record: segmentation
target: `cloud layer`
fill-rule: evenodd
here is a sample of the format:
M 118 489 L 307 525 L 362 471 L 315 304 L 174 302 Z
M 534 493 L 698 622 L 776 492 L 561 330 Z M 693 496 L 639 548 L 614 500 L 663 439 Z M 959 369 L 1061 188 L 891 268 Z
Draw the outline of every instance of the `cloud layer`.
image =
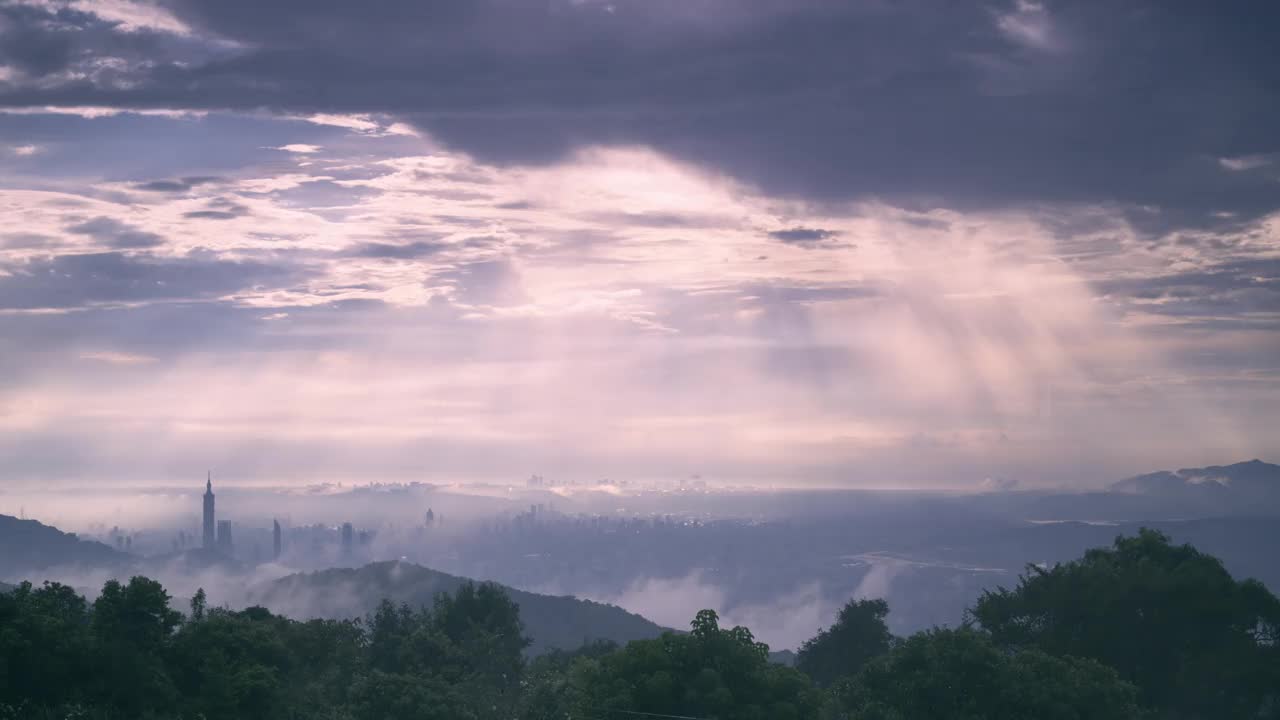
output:
M 703 476 L 728 482 L 975 486 L 988 476 L 1031 483 L 1102 480 L 1154 467 L 1203 464 L 1273 454 L 1280 307 L 1276 73 L 1256 16 L 1197 16 L 1181 6 L 1130 4 L 1124 8 L 1029 2 L 958 7 L 811 2 L 390 2 L 360 12 L 342 3 L 14 2 L 0 8 L 0 156 L 0 464 L 12 479 L 157 480 L 210 464 L 248 480 L 435 478 L 511 480 L 535 472 L 590 478 Z
M 489 163 L 557 162 L 585 144 L 643 144 L 726 172 L 775 194 L 841 200 L 854 196 L 987 208 L 1046 201 L 1114 204 L 1150 227 L 1164 229 L 1183 223 L 1220 224 L 1224 214 L 1248 220 L 1274 208 L 1280 99 L 1268 28 L 1278 22 L 1272 11 L 1131 2 L 1124 7 L 1025 1 L 954 5 L 861 2 L 581 0 L 386 1 L 366 11 L 341 3 L 168 0 L 154 4 L 113 3 L 101 12 L 88 3 L 13 2 L 4 9 L 5 78 L 0 103 L 13 107 L 60 106 L 190 111 L 271 109 L 292 114 L 387 113 Z

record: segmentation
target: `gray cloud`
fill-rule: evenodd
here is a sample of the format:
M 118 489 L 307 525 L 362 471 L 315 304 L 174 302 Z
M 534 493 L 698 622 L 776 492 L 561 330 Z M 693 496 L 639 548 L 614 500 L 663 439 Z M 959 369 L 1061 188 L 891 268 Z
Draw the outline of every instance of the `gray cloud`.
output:
M 197 219 L 230 220 L 241 216 L 244 213 L 239 213 L 230 211 L 210 210 L 205 210 L 201 211 L 191 211 L 183 213 L 183 217 L 188 218 Z
M 219 197 L 207 201 L 207 210 L 190 211 L 183 213 L 183 217 L 193 219 L 230 220 L 250 214 L 250 209 L 246 206 L 226 198 Z
M 211 176 L 192 176 L 169 180 L 157 180 L 135 184 L 135 189 L 154 192 L 177 193 L 187 192 L 196 187 L 209 184 L 221 182 L 222 178 Z
M 1047 2 L 1034 31 L 1010 32 L 1015 5 L 764 1 L 753 3 L 618 0 L 610 4 L 502 0 L 380 3 L 376 11 L 341 3 L 170 0 L 161 4 L 198 31 L 186 42 L 116 31 L 80 13 L 69 19 L 93 34 L 73 40 L 43 30 L 54 10 L 8 10 L 13 61 L 41 78 L 7 89 L 0 102 L 11 105 L 80 104 L 127 107 L 270 108 L 290 112 L 384 112 L 399 115 L 487 162 L 547 162 L 585 143 L 644 143 L 746 179 L 772 192 L 820 200 L 870 196 L 926 206 L 996 207 L 1039 202 L 1117 203 L 1147 230 L 1223 223 L 1226 210 L 1239 222 L 1278 207 L 1273 177 L 1223 168 L 1219 159 L 1263 155 L 1279 151 L 1280 75 L 1266 28 L 1276 26 L 1279 10 L 1144 2 L 1115 5 Z M 66 80 L 55 73 L 109 55 L 134 61 L 109 75 Z
M 0 265 L 0 309 L 76 308 L 97 303 L 114 303 L 185 299 L 207 299 L 266 285 L 282 287 L 297 279 L 299 273 L 284 266 L 255 262 L 238 262 L 218 259 L 201 253 L 192 253 L 182 257 L 162 257 L 107 252 L 90 254 L 62 255 Z
M 1213 317 L 1220 322 L 1233 324 L 1248 320 L 1251 314 L 1263 313 L 1268 314 L 1280 313 L 1280 259 L 1252 259 L 1226 262 L 1210 265 L 1200 270 L 1147 277 L 1110 280 L 1099 284 L 1103 292 L 1120 296 L 1126 302 L 1142 302 L 1143 311 L 1172 316 Z
M 436 254 L 448 248 L 450 244 L 434 241 L 415 241 L 410 243 L 399 244 L 379 242 L 369 242 L 357 244 L 349 247 L 344 252 L 347 256 L 370 258 L 407 260 L 422 258 Z
M 838 232 L 828 230 L 802 227 L 768 232 L 769 236 L 787 243 L 804 245 L 820 243 L 838 236 Z
M 27 249 L 53 247 L 59 245 L 59 239 L 55 237 L 38 233 L 22 232 L 8 233 L 0 235 L 0 247 L 7 249 Z
M 139 230 L 128 224 L 108 216 L 100 216 L 71 226 L 66 231 L 76 234 L 89 236 L 111 249 L 141 249 L 155 247 L 164 244 L 164 238 L 154 233 Z

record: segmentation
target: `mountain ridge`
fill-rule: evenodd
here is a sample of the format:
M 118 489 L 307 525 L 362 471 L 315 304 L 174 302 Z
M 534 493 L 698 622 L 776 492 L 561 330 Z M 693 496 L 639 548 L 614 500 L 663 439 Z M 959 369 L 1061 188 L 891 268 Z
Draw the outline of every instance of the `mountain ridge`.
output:
M 29 519 L 22 519 L 6 515 L 0 515 L 0 546 L 5 549 L 0 555 L 0 578 L 12 580 L 26 573 L 56 566 L 79 566 L 110 567 L 121 566 L 131 561 L 131 557 L 99 542 L 80 539 L 76 534 L 64 532 L 54 527 Z
M 333 568 L 307 573 L 298 573 L 255 585 L 245 592 L 246 603 L 266 606 L 273 611 L 300 619 L 313 618 L 346 619 L 363 617 L 372 611 L 383 598 L 413 606 L 430 606 L 437 594 L 453 592 L 465 583 L 473 580 L 402 561 L 382 561 L 355 568 Z M 500 585 L 520 607 L 521 618 L 532 641 L 529 652 L 535 655 L 554 649 L 572 650 L 591 640 L 611 640 L 620 644 L 635 640 L 656 637 L 668 629 L 623 608 L 569 596 L 543 595 Z
M 1251 510 L 1280 508 L 1280 466 L 1256 459 L 1227 465 L 1217 465 L 1198 468 L 1184 468 L 1173 471 L 1164 470 L 1133 476 L 1114 483 L 1109 487 L 1110 492 L 1201 503 L 1210 508 L 1219 509 Z

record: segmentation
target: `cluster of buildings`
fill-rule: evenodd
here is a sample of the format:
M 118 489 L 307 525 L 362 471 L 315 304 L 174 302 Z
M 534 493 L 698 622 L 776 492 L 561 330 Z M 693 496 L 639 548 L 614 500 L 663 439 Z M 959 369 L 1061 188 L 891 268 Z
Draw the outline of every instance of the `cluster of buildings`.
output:
M 216 521 L 215 508 L 215 496 L 212 490 L 211 475 L 211 470 L 207 476 L 206 491 L 203 497 L 203 524 L 202 547 L 207 550 L 217 549 L 229 554 L 233 546 L 230 521 Z
M 212 490 L 211 471 L 207 475 L 206 489 L 203 499 L 202 547 L 206 550 L 215 550 L 226 555 L 231 555 L 233 550 L 232 529 L 231 522 L 226 520 L 216 521 L 215 495 Z M 279 559 L 282 551 L 282 531 L 278 520 L 273 520 L 273 559 Z
M 216 520 L 216 498 L 212 488 L 211 471 L 206 478 L 206 489 L 203 498 L 202 548 L 228 556 L 233 555 L 232 523 L 227 520 Z M 357 538 L 357 534 L 351 522 L 342 523 L 340 531 L 342 553 L 346 556 L 352 555 Z M 283 550 L 282 528 L 278 520 L 272 519 L 272 560 L 279 560 Z M 358 533 L 360 545 L 368 544 L 372 536 L 364 530 Z

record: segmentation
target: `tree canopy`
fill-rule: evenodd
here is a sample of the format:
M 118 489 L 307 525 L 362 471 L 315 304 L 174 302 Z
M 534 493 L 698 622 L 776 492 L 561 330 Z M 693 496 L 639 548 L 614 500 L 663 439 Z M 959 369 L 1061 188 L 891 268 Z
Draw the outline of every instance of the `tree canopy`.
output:
M 1014 590 L 1002 588 L 983 594 L 972 611 L 973 618 L 1002 646 L 1036 648 L 1051 654 L 1091 658 L 1116 669 L 1122 678 L 1137 685 L 1147 706 L 1185 717 L 1246 718 L 1268 711 L 1280 715 L 1280 602 L 1256 580 L 1235 581 L 1218 560 L 1187 545 L 1175 545 L 1159 531 L 1143 530 L 1136 536 L 1117 538 L 1112 547 L 1088 550 L 1083 558 L 1047 569 L 1032 566 Z
M 853 675 L 872 659 L 888 652 L 892 638 L 885 621 L 890 606 L 882 599 L 862 599 L 849 601 L 839 612 L 834 624 L 803 644 L 796 658 L 796 667 L 820 684 L 827 685 L 842 677 Z
M 886 655 L 869 663 L 856 675 L 843 681 L 834 693 L 839 716 L 867 720 L 1013 720 L 1023 718 L 1041 720 L 1132 720 L 1140 716 L 1137 688 L 1120 680 L 1115 671 L 1094 661 L 1054 657 L 1035 649 L 1009 653 L 998 647 L 987 634 L 968 628 L 955 630 L 939 629 L 913 635 Z
M 845 605 L 832 625 L 802 645 L 795 669 L 769 662 L 769 649 L 745 627 L 722 628 L 714 610 L 699 611 L 687 631 L 621 645 L 598 642 L 528 660 L 520 606 L 498 585 L 466 582 L 424 606 L 385 601 L 361 620 L 291 620 L 257 606 L 237 611 L 210 606 L 203 591 L 194 594 L 187 617 L 170 608 L 171 599 L 161 584 L 143 577 L 107 582 L 92 603 L 65 585 L 24 583 L 0 594 L 0 720 L 83 717 L 154 720 L 303 718 L 325 720 L 546 720 L 681 717 L 711 720 L 1125 720 L 1137 718 L 1251 720 L 1280 719 L 1280 615 L 1276 598 L 1257 582 L 1233 580 L 1216 559 L 1146 531 L 1052 568 L 1031 568 L 1015 588 L 985 593 L 971 611 L 974 624 L 893 639 L 884 623 L 889 607 L 882 600 L 856 600 Z
M 768 646 L 755 640 L 750 631 L 743 627 L 720 629 L 715 611 L 705 609 L 697 614 L 687 634 L 666 633 L 658 639 L 633 641 L 622 650 L 582 664 L 577 680 L 580 688 L 579 714 L 596 716 L 615 711 L 747 720 L 788 720 L 813 717 L 821 699 L 806 676 L 796 670 L 768 662 Z

